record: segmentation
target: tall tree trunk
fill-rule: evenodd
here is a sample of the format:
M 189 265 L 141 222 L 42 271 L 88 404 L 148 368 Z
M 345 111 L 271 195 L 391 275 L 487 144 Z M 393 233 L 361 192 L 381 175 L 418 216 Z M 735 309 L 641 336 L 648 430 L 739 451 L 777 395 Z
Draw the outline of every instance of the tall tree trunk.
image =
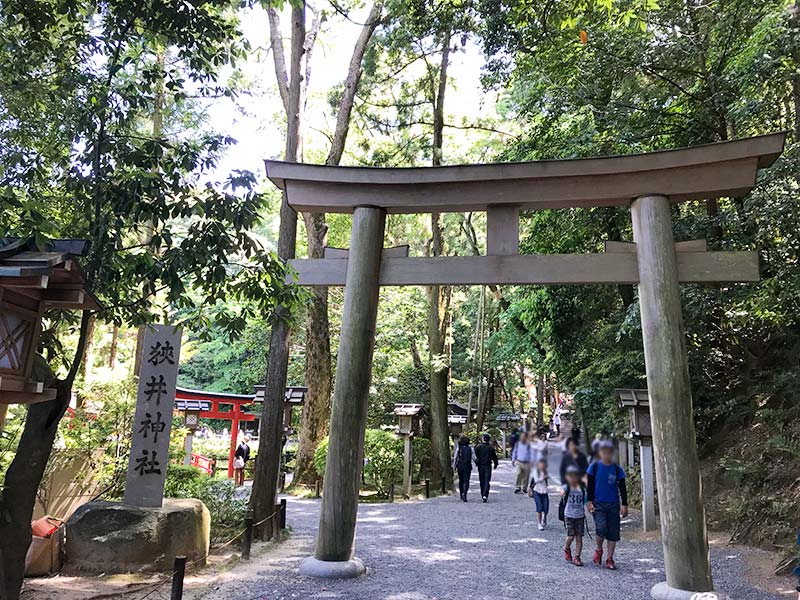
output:
M 265 380 L 265 393 L 259 432 L 259 450 L 255 463 L 254 481 L 250 501 L 250 507 L 256 522 L 264 520 L 273 512 L 277 498 L 281 451 L 282 447 L 284 398 L 289 357 L 290 329 L 288 323 L 288 308 L 278 305 L 272 315 L 268 362 Z M 296 163 L 298 157 L 300 137 L 301 66 L 305 40 L 305 5 L 295 5 L 291 12 L 291 31 L 290 72 L 287 78 L 283 46 L 280 35 L 278 15 L 273 7 L 268 10 L 273 53 L 279 89 L 287 117 L 287 133 L 284 160 Z M 278 256 L 284 261 L 294 257 L 296 248 L 297 218 L 284 193 L 282 197 L 278 246 Z M 270 538 L 277 533 L 272 528 L 272 518 L 268 520 L 254 531 L 257 538 Z
M 429 302 L 428 317 L 428 329 L 430 365 L 431 428 L 432 464 L 433 475 L 435 480 L 443 476 L 451 483 L 453 477 L 450 460 L 450 450 L 449 429 L 447 418 L 449 367 L 445 350 L 447 314 L 449 308 L 450 292 L 448 287 L 435 285 L 427 289 Z M 447 30 L 441 45 L 442 51 L 437 83 L 432 85 L 433 123 L 432 165 L 439 167 L 442 163 L 444 119 L 444 106 L 449 58 L 451 32 Z M 432 213 L 431 218 L 432 238 L 430 252 L 431 256 L 442 256 L 444 252 L 443 227 L 440 213 Z
M 166 101 L 165 84 L 166 48 L 162 43 L 156 43 L 157 80 L 154 92 L 153 111 L 151 117 L 151 136 L 156 142 L 164 137 L 164 114 Z M 134 354 L 133 375 L 138 378 L 140 372 L 143 353 L 143 347 L 147 324 L 141 324 L 137 330 L 136 345 Z M 142 236 L 142 244 L 149 245 L 152 239 L 155 226 L 153 222 L 148 222 L 144 229 Z M 149 282 L 144 282 L 142 286 L 142 297 L 149 307 L 148 295 L 152 292 Z M 156 170 L 155 165 L 152 170 Z
M 303 484 L 311 484 L 318 478 L 313 461 L 314 453 L 320 441 L 327 433 L 330 416 L 332 385 L 332 373 L 329 320 L 328 315 L 328 288 L 324 286 L 316 286 L 310 289 L 312 295 L 311 300 L 307 306 L 305 349 L 305 384 L 308 388 L 305 404 L 302 409 L 294 481 Z M 307 214 L 303 215 L 307 234 L 309 258 L 323 258 L 327 235 L 327 227 L 324 214 Z
M 328 287 L 318 286 L 311 289 L 312 297 L 306 316 L 305 381 L 308 391 L 301 415 L 300 435 L 294 477 L 294 482 L 310 484 L 318 478 L 313 462 L 314 453 L 319 443 L 327 433 L 330 416 L 332 385 L 332 372 L 328 307 Z M 326 164 L 334 167 L 340 163 L 345 148 L 355 96 L 362 73 L 363 58 L 375 29 L 380 22 L 383 5 L 382 0 L 374 4 L 354 46 L 337 113 L 337 120 Z M 324 213 L 304 214 L 309 258 L 323 258 L 328 229 Z M 308 56 L 306 62 L 306 86 L 310 72 Z M 306 48 L 308 53 L 312 44 L 307 37 Z
M 537 399 L 537 428 L 544 426 L 543 412 L 545 393 L 545 376 L 543 372 L 538 373 L 538 379 L 536 387 Z
M 486 286 L 481 286 L 478 309 L 476 316 L 475 330 L 473 348 L 473 357 L 471 362 L 467 409 L 467 423 L 471 422 L 471 418 L 473 407 L 473 402 L 476 383 L 476 372 L 480 382 L 480 365 L 476 371 L 476 366 L 480 364 L 480 355 L 481 340 L 483 333 L 483 324 L 485 308 L 486 290 Z
M 88 329 L 87 338 L 81 362 L 81 367 L 80 371 L 85 386 L 91 382 L 92 374 L 92 368 L 94 357 L 94 333 L 96 322 L 96 317 L 92 315 L 89 322 Z M 78 407 L 82 407 L 85 401 L 83 394 L 80 394 L 77 400 Z
M 108 367 L 112 370 L 116 368 L 117 361 L 117 357 L 119 338 L 119 326 L 115 324 L 112 329 L 112 337 L 109 350 Z

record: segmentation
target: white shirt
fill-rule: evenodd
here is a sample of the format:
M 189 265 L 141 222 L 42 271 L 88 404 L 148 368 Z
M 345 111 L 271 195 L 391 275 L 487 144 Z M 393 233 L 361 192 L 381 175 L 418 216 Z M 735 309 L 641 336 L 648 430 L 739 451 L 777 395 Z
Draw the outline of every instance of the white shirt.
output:
M 540 473 L 537 469 L 534 473 L 531 479 L 531 483 L 533 486 L 533 491 L 537 493 L 544 494 L 548 494 L 549 475 Z

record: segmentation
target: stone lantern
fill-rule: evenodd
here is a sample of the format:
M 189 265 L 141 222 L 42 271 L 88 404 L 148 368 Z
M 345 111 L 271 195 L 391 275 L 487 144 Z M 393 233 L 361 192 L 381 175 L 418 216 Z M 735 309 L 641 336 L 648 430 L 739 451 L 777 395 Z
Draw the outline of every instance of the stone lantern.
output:
M 188 465 L 192 464 L 193 442 L 193 438 L 200 424 L 201 412 L 208 412 L 211 408 L 211 403 L 205 400 L 175 399 L 175 410 L 183 412 L 184 427 L 188 430 L 185 440 L 184 453 L 184 464 Z
M 629 468 L 633 467 L 632 453 L 633 449 L 628 443 L 638 439 L 642 488 L 642 501 L 643 527 L 645 531 L 652 531 L 658 528 L 655 512 L 655 495 L 652 435 L 652 428 L 649 409 L 649 397 L 647 389 L 617 389 L 620 407 L 629 409 L 629 431 L 620 441 L 620 452 L 621 462 L 626 463 Z
M 411 494 L 411 485 L 413 457 L 413 453 L 412 438 L 419 425 L 419 421 L 423 408 L 422 404 L 396 404 L 394 410 L 394 414 L 398 417 L 399 429 L 399 433 L 404 440 L 403 494 L 407 499 Z

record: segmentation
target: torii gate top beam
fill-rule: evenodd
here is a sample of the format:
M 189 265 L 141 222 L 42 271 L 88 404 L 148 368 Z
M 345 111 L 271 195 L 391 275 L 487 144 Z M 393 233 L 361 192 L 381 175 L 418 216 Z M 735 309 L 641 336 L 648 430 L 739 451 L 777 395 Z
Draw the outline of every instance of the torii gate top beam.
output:
M 785 132 L 760 136 L 687 148 L 624 156 L 528 162 L 412 168 L 339 167 L 266 161 L 267 174 L 271 181 L 286 192 L 289 205 L 299 212 L 351 213 L 356 206 L 365 205 L 380 207 L 391 213 L 461 212 L 480 211 L 497 205 L 514 205 L 522 209 L 532 209 L 626 205 L 639 196 L 655 193 L 667 195 L 673 202 L 744 194 L 753 187 L 758 169 L 771 165 L 784 149 Z

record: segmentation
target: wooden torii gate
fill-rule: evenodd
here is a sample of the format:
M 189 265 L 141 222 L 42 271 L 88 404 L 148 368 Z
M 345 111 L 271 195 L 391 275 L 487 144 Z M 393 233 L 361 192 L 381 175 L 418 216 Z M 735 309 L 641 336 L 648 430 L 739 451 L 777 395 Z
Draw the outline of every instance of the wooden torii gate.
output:
M 769 166 L 782 152 L 785 134 L 779 133 L 727 142 L 645 154 L 599 158 L 425 168 L 372 168 L 323 166 L 266 161 L 268 178 L 285 192 L 288 205 L 297 211 L 353 213 L 350 250 L 330 258 L 290 261 L 300 285 L 345 286 L 339 356 L 348 358 L 337 362 L 326 470 L 316 552 L 302 563 L 301 573 L 323 577 L 354 577 L 366 569 L 354 555 L 355 529 L 379 291 L 380 285 L 638 284 L 657 474 L 662 509 L 660 515 L 667 581 L 653 587 L 653 598 L 690 598 L 693 593 L 713 591 L 710 568 L 680 297 L 679 283 L 748 282 L 760 278 L 757 252 L 709 252 L 702 241 L 674 242 L 670 203 L 745 194 L 753 187 L 758 169 Z M 519 255 L 519 210 L 622 206 L 631 207 L 634 244 L 608 243 L 603 254 Z M 386 213 L 468 212 L 487 211 L 487 256 L 411 258 L 383 251 Z

